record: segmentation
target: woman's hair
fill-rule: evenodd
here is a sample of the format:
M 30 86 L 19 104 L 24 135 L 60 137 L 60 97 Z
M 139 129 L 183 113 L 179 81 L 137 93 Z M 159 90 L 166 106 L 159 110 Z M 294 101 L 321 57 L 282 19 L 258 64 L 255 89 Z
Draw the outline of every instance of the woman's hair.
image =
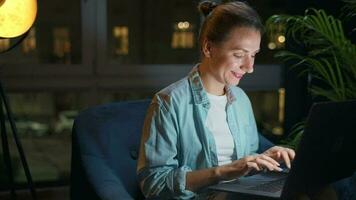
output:
M 263 26 L 259 16 L 255 10 L 245 3 L 237 1 L 220 4 L 216 4 L 215 2 L 208 1 L 204 1 L 199 4 L 198 9 L 206 17 L 200 30 L 199 41 L 201 47 L 204 39 L 206 38 L 210 41 L 216 44 L 220 43 L 227 39 L 230 33 L 234 28 L 243 27 L 252 28 L 258 31 L 262 34 L 263 30 Z

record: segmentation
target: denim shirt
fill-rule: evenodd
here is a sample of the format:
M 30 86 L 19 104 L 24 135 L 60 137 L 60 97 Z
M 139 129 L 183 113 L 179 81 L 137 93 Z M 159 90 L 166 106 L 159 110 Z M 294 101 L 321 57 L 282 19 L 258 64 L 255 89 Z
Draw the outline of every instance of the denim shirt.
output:
M 193 198 L 197 194 L 185 188 L 186 180 L 186 173 L 190 171 L 218 166 L 217 152 L 214 138 L 212 134 L 205 125 L 205 123 L 210 105 L 206 92 L 204 88 L 196 65 L 188 76 L 162 90 L 155 95 L 151 103 L 147 112 L 144 124 L 137 169 L 138 178 L 144 195 L 148 198 L 171 199 L 186 199 Z M 226 109 L 228 125 L 234 140 L 235 150 L 233 160 L 239 159 L 245 156 L 253 154 L 258 150 L 258 135 L 255 121 L 250 102 L 247 96 L 239 87 L 231 86 L 226 86 L 227 104 Z

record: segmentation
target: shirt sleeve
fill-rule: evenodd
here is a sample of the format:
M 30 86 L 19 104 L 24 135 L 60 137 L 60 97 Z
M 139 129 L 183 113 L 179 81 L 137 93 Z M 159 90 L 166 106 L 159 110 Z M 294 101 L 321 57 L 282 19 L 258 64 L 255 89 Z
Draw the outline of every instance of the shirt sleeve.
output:
M 181 166 L 177 159 L 178 155 L 177 147 L 178 129 L 179 131 L 178 125 L 169 97 L 156 95 L 150 105 L 145 119 L 141 141 L 137 172 L 142 192 L 146 198 L 155 198 L 157 197 L 165 199 L 187 199 L 193 197 L 194 193 L 185 189 L 186 179 L 186 173 L 192 170 L 187 166 Z

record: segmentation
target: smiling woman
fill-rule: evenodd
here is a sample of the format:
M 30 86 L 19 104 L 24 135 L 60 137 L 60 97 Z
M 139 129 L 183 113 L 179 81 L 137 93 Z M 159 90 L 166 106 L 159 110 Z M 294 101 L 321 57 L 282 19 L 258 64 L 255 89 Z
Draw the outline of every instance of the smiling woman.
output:
M 228 36 L 223 42 L 216 44 L 207 39 L 203 40 L 202 49 L 203 57 L 202 62 L 200 65 L 200 71 L 204 86 L 208 93 L 218 95 L 222 95 L 226 92 L 224 90 L 225 85 L 238 85 L 238 84 L 245 73 L 253 73 L 254 58 L 260 47 L 261 35 L 259 31 L 251 28 L 238 27 L 233 29 Z
M 142 135 L 137 171 L 143 194 L 148 198 L 170 199 L 174 198 L 185 199 L 197 197 L 199 199 L 227 199 L 231 197 L 219 198 L 220 194 L 207 191 L 207 187 L 216 183 L 241 177 L 253 170 L 267 169 L 273 171 L 280 171 L 279 162 L 286 162 L 286 166 L 290 166 L 290 160 L 294 158 L 294 151 L 283 147 L 273 147 L 261 154 L 257 154 L 258 146 L 258 136 L 256 124 L 249 99 L 242 89 L 236 86 L 247 72 L 252 74 L 255 56 L 260 48 L 261 35 L 263 27 L 257 13 L 248 5 L 239 1 L 220 4 L 220 5 L 205 0 L 199 6 L 200 12 L 206 15 L 199 36 L 201 56 L 201 60 L 186 77 L 162 90 L 155 95 L 148 110 Z M 282 157 L 276 155 L 286 155 Z

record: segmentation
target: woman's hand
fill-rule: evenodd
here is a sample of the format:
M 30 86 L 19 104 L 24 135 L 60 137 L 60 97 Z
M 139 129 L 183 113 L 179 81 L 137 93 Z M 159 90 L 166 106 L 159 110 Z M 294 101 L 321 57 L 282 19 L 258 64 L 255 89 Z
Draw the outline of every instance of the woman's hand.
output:
M 289 169 L 291 166 L 291 162 L 294 158 L 295 157 L 295 153 L 293 149 L 288 148 L 279 146 L 274 146 L 264 152 L 263 154 L 279 162 L 284 162 Z
M 263 169 L 267 169 L 271 171 L 282 171 L 282 170 L 279 166 L 278 162 L 272 158 L 263 154 L 256 154 L 258 155 L 253 155 L 244 157 L 229 164 L 220 166 L 216 168 L 216 172 L 217 174 L 220 178 L 220 180 L 229 180 L 246 175 L 247 174 L 252 170 L 254 170 L 259 171 Z
M 258 155 L 253 155 L 245 157 L 228 164 L 216 167 L 203 169 L 187 172 L 186 179 L 186 189 L 193 191 L 197 191 L 210 185 L 216 184 L 222 181 L 235 179 L 239 177 L 243 176 L 247 174 L 252 170 L 259 171 L 263 169 L 267 169 L 271 171 L 283 171 L 280 167 L 278 162 L 272 158 L 263 154 L 256 154 Z

